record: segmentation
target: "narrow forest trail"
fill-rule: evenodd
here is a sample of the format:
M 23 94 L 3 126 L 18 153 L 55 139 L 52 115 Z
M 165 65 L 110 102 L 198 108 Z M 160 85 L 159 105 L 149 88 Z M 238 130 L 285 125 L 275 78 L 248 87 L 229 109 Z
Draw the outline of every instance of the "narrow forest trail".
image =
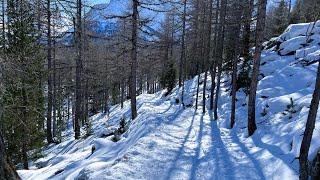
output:
M 199 109 L 198 113 L 192 108 L 184 110 L 180 107 L 169 107 L 169 109 L 161 113 L 164 118 L 162 123 L 150 134 L 142 138 L 132 147 L 123 156 L 118 162 L 109 167 L 103 172 L 93 176 L 94 178 L 121 179 L 125 177 L 129 177 L 133 179 L 271 179 L 275 179 L 283 177 L 294 177 L 294 171 L 289 167 L 279 158 L 275 156 L 266 148 L 258 148 L 253 142 L 245 144 L 240 140 L 236 134 L 227 129 L 218 127 L 218 122 L 212 119 L 211 111 L 203 116 Z M 282 170 L 286 168 L 287 175 L 282 172 L 277 172 L 277 168 Z M 272 166 L 273 162 L 276 166 Z
M 293 156 L 270 141 L 273 132 L 263 132 L 264 128 L 269 129 L 272 125 L 264 124 L 259 124 L 259 131 L 252 137 L 246 138 L 246 129 L 242 129 L 241 122 L 246 119 L 238 119 L 237 128 L 231 130 L 226 128 L 228 113 L 225 109 L 228 105 L 222 102 L 229 102 L 229 97 L 227 92 L 227 80 L 223 79 L 226 83 L 222 83 L 222 98 L 219 107 L 220 119 L 214 121 L 212 111 L 202 114 L 202 105 L 196 111 L 194 107 L 184 108 L 175 102 L 175 97 L 181 92 L 176 88 L 169 97 L 163 97 L 161 92 L 154 94 L 145 94 L 138 97 L 138 118 L 132 122 L 128 131 L 119 142 L 115 143 L 108 138 L 101 138 L 100 134 L 113 127 L 117 127 L 119 122 L 119 114 L 130 118 L 130 103 L 126 102 L 123 110 L 118 106 L 113 107 L 109 117 L 102 114 L 94 116 L 92 121 L 93 135 L 85 139 L 76 141 L 73 139 L 72 128 L 65 131 L 65 141 L 44 151 L 45 157 L 38 160 L 35 164 L 42 164 L 43 168 L 38 168 L 28 171 L 18 171 L 24 179 L 127 179 L 232 179 L 297 179 L 298 170 Z M 197 77 L 186 82 L 186 102 L 194 104 L 195 98 Z M 97 149 L 92 155 L 91 149 L 92 145 Z M 209 86 L 212 81 L 209 77 Z M 240 110 L 240 114 L 246 109 Z M 200 94 L 199 103 L 202 98 Z

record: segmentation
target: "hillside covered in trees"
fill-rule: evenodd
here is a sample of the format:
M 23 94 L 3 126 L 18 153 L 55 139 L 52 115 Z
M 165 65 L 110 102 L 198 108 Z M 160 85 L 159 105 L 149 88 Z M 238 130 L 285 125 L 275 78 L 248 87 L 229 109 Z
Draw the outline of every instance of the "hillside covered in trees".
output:
M 56 0 L 1 0 L 0 43 L 0 179 L 214 179 L 318 179 L 320 175 L 320 116 L 318 112 L 320 95 L 320 2 L 315 0 L 111 0 L 104 2 L 78 0 L 74 1 Z

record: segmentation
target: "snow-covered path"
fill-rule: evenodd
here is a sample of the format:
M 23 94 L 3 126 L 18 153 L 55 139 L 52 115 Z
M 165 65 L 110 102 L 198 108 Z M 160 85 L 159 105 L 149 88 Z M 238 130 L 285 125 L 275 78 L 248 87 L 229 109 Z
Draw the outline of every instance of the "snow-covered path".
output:
M 184 109 L 179 105 L 169 100 L 164 100 L 159 94 L 141 96 L 139 103 L 139 115 L 138 120 L 132 123 L 128 133 L 121 141 L 114 143 L 107 139 L 96 137 L 106 121 L 110 123 L 119 116 L 120 108 L 114 109 L 109 118 L 102 116 L 97 116 L 93 124 L 95 135 L 80 141 L 69 140 L 50 149 L 45 158 L 38 162 L 46 162 L 45 168 L 28 171 L 18 171 L 24 179 L 126 179 L 229 179 L 297 179 L 297 171 L 291 162 L 295 158 L 287 155 L 281 155 L 282 151 L 274 146 L 263 143 L 258 134 L 252 138 L 242 137 L 237 130 L 231 130 L 221 127 L 220 121 L 213 120 L 212 113 L 208 112 L 203 115 L 200 106 L 197 112 L 193 107 Z M 94 143 L 97 149 L 91 156 L 91 148 Z M 127 114 L 129 109 L 128 105 L 120 113 Z M 188 86 L 192 86 L 195 80 L 189 82 Z M 187 91 L 195 91 L 192 87 Z
M 90 174 L 91 179 L 126 179 L 129 177 L 133 179 L 281 179 L 285 177 L 292 179 L 297 178 L 294 170 L 279 158 L 273 155 L 266 147 L 262 148 L 254 147 L 254 143 L 263 144 L 260 142 L 249 142 L 245 144 L 240 140 L 237 134 L 227 129 L 218 127 L 218 122 L 213 120 L 211 112 L 202 115 L 200 111 L 196 112 L 193 107 L 183 110 L 180 106 L 167 103 L 152 108 L 161 118 L 159 126 L 146 136 L 143 137 L 123 155 L 123 157 L 110 166 L 106 167 L 104 171 Z

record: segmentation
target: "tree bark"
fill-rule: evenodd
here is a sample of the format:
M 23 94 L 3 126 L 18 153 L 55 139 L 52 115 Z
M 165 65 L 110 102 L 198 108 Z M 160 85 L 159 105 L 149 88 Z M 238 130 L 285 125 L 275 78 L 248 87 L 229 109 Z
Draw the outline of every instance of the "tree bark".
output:
M 253 60 L 254 61 L 253 68 L 251 83 L 250 88 L 248 106 L 248 136 L 251 136 L 255 131 L 257 129 L 255 119 L 256 93 L 258 81 L 259 72 L 261 56 L 262 46 L 264 35 L 265 24 L 266 12 L 266 8 L 267 0 L 259 0 L 259 5 L 257 21 L 256 30 L 256 31 L 255 52 Z
M 9 158 L 6 154 L 6 151 L 4 139 L 2 133 L 2 127 L 0 127 L 0 180 L 5 180 L 9 179 L 16 180 L 20 179 L 14 168 L 14 167 L 11 163 Z M 1 59 L 0 60 L 0 102 L 0 122 L 2 123 L 3 108 L 4 108 L 2 99 L 3 91 L 3 86 L 2 82 L 3 82 L 2 76 L 3 70 L 3 65 Z
M 245 7 L 244 12 L 244 27 L 243 44 L 243 50 L 242 55 L 245 59 L 243 60 L 248 61 L 249 57 L 250 44 L 251 30 L 251 23 L 252 15 L 254 0 L 247 0 L 247 4 L 248 3 Z
M 240 8 L 242 4 L 236 1 L 234 4 L 235 8 L 234 23 L 236 23 L 236 25 L 233 30 L 234 32 L 235 37 L 234 42 L 234 54 L 232 68 L 232 91 L 231 93 L 232 97 L 231 108 L 230 127 L 231 129 L 234 126 L 236 117 L 235 118 L 236 110 L 236 101 L 237 83 L 237 68 L 239 56 L 240 53 L 239 52 L 240 31 L 241 27 L 240 21 L 237 20 L 238 17 L 241 17 L 242 11 Z
M 208 63 L 210 58 L 211 42 L 212 21 L 213 5 L 213 0 L 210 0 L 209 3 L 210 3 L 209 8 L 209 16 L 207 22 L 207 32 L 208 30 L 207 36 L 207 40 L 205 50 L 205 56 L 204 60 L 207 64 Z M 204 67 L 205 73 L 203 89 L 203 114 L 205 113 L 206 103 L 206 96 L 207 78 L 208 68 L 206 67 Z
M 51 75 L 52 67 L 52 57 L 51 38 L 51 4 L 51 0 L 47 0 L 47 20 L 48 22 L 47 27 L 48 25 L 47 36 L 48 41 L 47 48 L 47 54 L 48 72 L 48 90 L 47 115 L 46 125 L 47 129 L 46 128 L 47 140 L 48 144 L 52 143 L 53 142 L 52 133 L 52 116 L 53 100 L 52 87 L 52 73 Z
M 76 21 L 75 23 L 76 27 L 75 35 L 76 49 L 76 76 L 75 95 L 75 118 L 74 122 L 75 132 L 75 139 L 79 139 L 80 137 L 80 123 L 82 116 L 82 88 L 81 84 L 82 78 L 82 41 L 81 37 L 82 33 L 81 20 L 82 4 L 81 0 L 77 0 L 77 5 L 76 3 L 77 8 Z
M 215 79 L 216 79 L 217 57 L 218 35 L 219 26 L 218 25 L 219 14 L 220 0 L 217 0 L 216 4 L 215 21 L 215 25 L 214 42 L 214 51 L 213 56 L 214 54 L 214 60 L 212 62 L 210 70 L 211 78 L 210 98 L 210 105 L 209 109 L 212 110 L 213 110 L 214 99 L 215 85 L 216 87 Z
M 0 133 L 0 180 L 19 180 L 20 178 L 17 173 L 10 161 L 10 160 L 7 156 L 5 150 L 5 146 L 3 137 L 1 131 Z
M 52 95 L 53 93 L 52 100 L 52 137 L 54 138 L 56 137 L 57 129 L 57 95 L 56 78 L 56 68 L 55 51 L 55 44 L 53 41 L 53 58 L 51 58 L 52 63 L 52 67 L 53 65 L 51 72 L 52 70 L 52 82 L 53 86 Z
M 27 137 L 29 133 L 27 132 L 27 128 L 29 127 L 26 127 L 28 123 L 27 120 L 28 115 L 27 114 L 27 105 L 28 107 L 26 89 L 24 83 L 22 86 L 22 98 L 23 102 L 22 117 L 22 121 L 23 125 L 21 142 L 22 146 L 21 150 L 22 152 L 22 157 L 23 165 L 24 169 L 28 170 L 29 169 L 28 162 L 27 150 L 28 146 L 28 137 Z
M 131 106 L 131 116 L 132 120 L 136 118 L 137 116 L 136 96 L 136 81 L 137 61 L 137 40 L 138 20 L 138 7 L 139 3 L 138 0 L 131 0 L 133 1 L 132 6 L 133 10 L 132 19 L 132 43 L 131 62 L 131 67 L 130 82 L 130 86 Z
M 180 59 L 179 74 L 179 87 L 183 86 L 182 87 L 181 100 L 181 105 L 182 103 L 183 107 L 185 106 L 184 101 L 184 82 L 185 60 L 185 42 L 186 24 L 186 10 L 187 0 L 184 0 L 183 2 L 183 6 L 182 25 L 182 32 L 181 49 Z
M 299 175 L 300 180 L 307 180 L 309 175 L 308 176 L 309 169 L 308 164 L 308 158 L 309 150 L 315 125 L 317 115 L 317 111 L 319 106 L 320 94 L 320 64 L 319 62 L 315 88 L 312 99 L 309 112 L 305 130 L 302 142 L 300 149 L 299 163 L 300 165 L 300 177 Z
M 225 32 L 224 34 L 225 28 L 225 22 L 227 6 L 227 0 L 222 0 L 221 3 L 220 20 L 220 24 L 218 32 L 219 32 L 218 43 L 217 49 L 218 51 L 217 56 L 218 54 L 217 61 L 218 61 L 217 64 L 218 71 L 217 76 L 217 83 L 215 96 L 214 107 L 214 117 L 216 121 L 218 118 L 218 111 L 217 113 L 218 107 L 218 103 L 220 91 L 220 83 L 222 71 L 223 58 L 224 44 L 224 40 Z
M 1 16 L 2 22 L 2 42 L 3 40 L 2 45 L 3 49 L 5 49 L 6 41 L 5 24 L 6 26 L 5 21 L 5 0 L 2 0 L 1 5 L 2 3 L 2 12 Z

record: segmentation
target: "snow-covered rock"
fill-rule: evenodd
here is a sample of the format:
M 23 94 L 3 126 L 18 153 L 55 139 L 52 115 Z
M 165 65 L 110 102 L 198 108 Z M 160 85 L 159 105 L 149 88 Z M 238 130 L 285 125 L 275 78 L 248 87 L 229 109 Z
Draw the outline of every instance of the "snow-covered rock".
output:
M 302 51 L 305 47 L 305 51 L 314 51 L 314 50 L 319 48 L 320 44 L 320 21 L 315 22 L 317 23 L 309 23 L 295 24 L 291 25 L 286 29 L 284 33 L 277 38 L 271 40 L 271 42 L 275 42 L 272 44 L 279 44 L 278 51 L 279 55 L 292 55 L 296 54 L 297 59 L 298 58 L 302 58 L 306 57 L 304 55 L 309 53 Z

